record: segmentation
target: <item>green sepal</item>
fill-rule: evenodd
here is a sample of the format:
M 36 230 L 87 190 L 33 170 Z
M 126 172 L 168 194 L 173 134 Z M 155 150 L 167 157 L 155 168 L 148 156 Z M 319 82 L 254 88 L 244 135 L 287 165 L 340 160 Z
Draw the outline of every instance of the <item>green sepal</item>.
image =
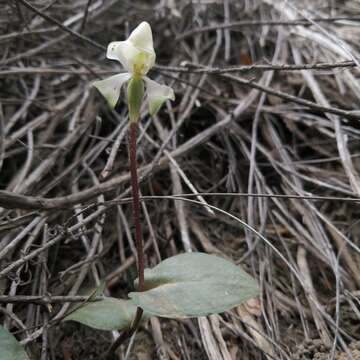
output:
M 139 119 L 140 115 L 140 111 L 144 95 L 144 83 L 142 79 L 143 78 L 133 77 L 129 81 L 127 90 L 128 94 L 128 98 L 129 118 L 130 122 L 137 122 Z

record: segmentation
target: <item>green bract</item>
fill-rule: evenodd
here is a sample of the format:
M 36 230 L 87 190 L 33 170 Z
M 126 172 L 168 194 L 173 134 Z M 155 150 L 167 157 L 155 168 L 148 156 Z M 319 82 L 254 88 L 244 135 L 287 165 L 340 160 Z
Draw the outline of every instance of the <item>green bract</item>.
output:
M 130 122 L 137 122 L 140 114 L 140 110 L 144 93 L 144 84 L 141 78 L 134 77 L 129 81 L 128 86 L 128 100 L 129 116 Z
M 131 79 L 135 79 L 144 85 L 145 81 L 147 98 L 149 105 L 149 111 L 151 116 L 155 114 L 167 99 L 174 100 L 175 97 L 173 89 L 167 86 L 159 84 L 145 76 L 154 65 L 156 56 L 153 46 L 153 41 L 151 27 L 147 22 L 143 22 L 134 29 L 127 40 L 118 42 L 111 42 L 108 46 L 106 58 L 119 61 L 123 66 L 127 72 L 112 76 L 104 80 L 94 82 L 93 84 L 107 100 L 109 105 L 114 108 L 119 98 L 121 89 L 124 83 Z M 130 105 L 141 100 L 134 97 L 139 96 L 136 92 L 128 93 L 128 100 Z

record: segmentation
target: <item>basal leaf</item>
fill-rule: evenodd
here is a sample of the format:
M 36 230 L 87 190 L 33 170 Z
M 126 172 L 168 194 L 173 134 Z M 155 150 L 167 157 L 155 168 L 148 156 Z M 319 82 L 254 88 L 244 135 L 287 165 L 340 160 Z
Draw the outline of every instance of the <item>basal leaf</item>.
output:
M 9 333 L 6 329 L 0 326 L 0 360 L 30 360 L 23 348 L 13 335 Z
M 98 301 L 90 302 L 80 307 L 65 317 L 64 321 L 70 320 L 78 322 L 96 329 L 109 331 L 112 330 L 121 330 L 129 327 L 135 316 L 136 310 L 136 306 L 131 302 L 132 301 L 108 297 Z
M 166 259 L 152 269 L 147 269 L 145 273 L 145 287 L 149 290 L 142 292 L 133 292 L 128 295 L 135 304 L 141 307 L 148 314 L 171 318 L 184 318 L 204 316 L 225 311 L 230 309 L 257 295 L 259 291 L 256 281 L 239 267 L 228 261 L 219 257 L 202 253 L 185 253 Z

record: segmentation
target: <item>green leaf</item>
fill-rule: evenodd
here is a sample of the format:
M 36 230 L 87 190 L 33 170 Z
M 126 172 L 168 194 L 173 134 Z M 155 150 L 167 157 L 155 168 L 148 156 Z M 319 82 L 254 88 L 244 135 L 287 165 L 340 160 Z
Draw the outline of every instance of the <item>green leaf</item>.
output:
M 128 328 L 135 317 L 136 307 L 131 301 L 108 297 L 101 300 L 88 303 L 80 307 L 65 317 L 64 321 L 72 320 L 78 322 L 96 329 L 109 331 L 112 330 L 120 330 Z
M 145 270 L 145 288 L 150 290 L 142 292 L 133 292 L 128 295 L 136 305 L 140 307 L 148 314 L 170 318 L 186 318 L 204 316 L 228 310 L 254 297 L 260 292 L 255 280 L 240 268 L 232 263 L 219 257 L 202 253 L 187 253 L 168 258 L 153 268 Z
M 9 333 L 6 329 L 0 326 L 0 356 L 1 360 L 30 360 L 23 348 L 13 335 Z

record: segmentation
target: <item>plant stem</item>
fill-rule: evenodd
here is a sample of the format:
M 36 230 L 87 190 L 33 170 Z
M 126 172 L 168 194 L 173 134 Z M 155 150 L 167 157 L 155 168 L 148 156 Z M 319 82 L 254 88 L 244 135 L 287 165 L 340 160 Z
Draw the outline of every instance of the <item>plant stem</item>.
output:
M 133 220 L 135 228 L 135 240 L 137 252 L 138 268 L 138 291 L 144 291 L 144 253 L 142 237 L 141 229 L 140 212 L 140 203 L 139 186 L 137 170 L 137 138 L 138 122 L 130 122 L 130 143 L 129 148 L 130 170 L 131 177 L 132 195 L 132 200 Z
M 137 168 L 137 141 L 138 121 L 131 121 L 129 127 L 129 157 L 132 192 L 132 201 L 133 221 L 135 229 L 135 240 L 137 252 L 137 257 L 138 287 L 138 291 L 144 291 L 144 247 L 142 238 L 140 214 L 140 195 Z M 123 342 L 134 334 L 141 320 L 143 310 L 138 306 L 134 321 L 130 328 L 122 333 L 113 343 L 107 352 L 104 358 L 109 358 Z
M 117 339 L 113 342 L 103 358 L 104 360 L 108 359 L 110 360 L 112 357 L 117 348 L 133 335 L 137 329 L 142 317 L 143 311 L 142 309 L 138 307 L 137 310 L 134 321 L 130 328 L 122 333 Z

